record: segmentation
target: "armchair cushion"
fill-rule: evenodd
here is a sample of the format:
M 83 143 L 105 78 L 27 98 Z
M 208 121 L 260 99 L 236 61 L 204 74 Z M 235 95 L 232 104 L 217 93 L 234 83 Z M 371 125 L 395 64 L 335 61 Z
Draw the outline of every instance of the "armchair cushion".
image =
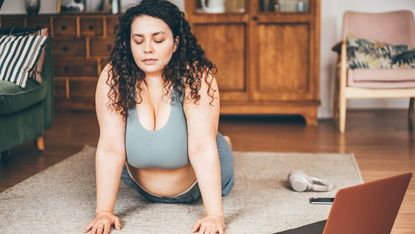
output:
M 0 81 L 0 114 L 9 114 L 14 113 L 29 107 L 44 100 L 46 96 L 47 92 L 47 87 L 46 82 L 39 84 L 32 80 L 28 80 L 25 89 L 11 82 L 5 81 Z
M 47 37 L 48 35 L 48 28 L 36 27 L 21 28 L 12 26 L 13 27 L 4 27 L 0 28 L 0 35 L 10 35 L 17 36 L 34 35 L 38 35 Z M 36 70 L 28 77 L 35 80 L 39 83 L 42 83 L 42 71 L 45 55 L 45 47 L 43 47 L 42 50 L 41 54 L 39 58 L 36 66 L 34 70 Z
M 380 69 L 403 68 L 415 68 L 415 49 L 411 48 L 407 45 L 402 44 L 398 44 L 394 45 L 378 41 L 373 41 L 362 38 L 356 37 L 350 34 L 347 38 L 347 53 L 348 65 L 350 69 L 357 69 L 361 68 L 372 69 Z
M 348 69 L 348 74 L 347 85 L 352 87 L 371 88 L 415 88 L 415 69 L 361 69 Z
M 0 37 L 0 61 L 2 61 L 0 65 L 0 80 L 10 81 L 24 88 L 26 85 L 27 80 L 29 76 L 36 76 L 36 69 L 37 63 L 42 56 L 43 47 L 45 44 L 47 37 L 39 35 L 31 35 L 19 36 L 5 35 Z

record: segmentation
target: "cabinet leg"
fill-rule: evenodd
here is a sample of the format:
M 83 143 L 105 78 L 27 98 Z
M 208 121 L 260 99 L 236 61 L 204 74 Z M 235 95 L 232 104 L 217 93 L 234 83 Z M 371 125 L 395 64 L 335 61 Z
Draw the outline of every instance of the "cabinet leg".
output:
M 304 118 L 306 122 L 307 127 L 308 126 L 317 126 L 318 124 L 317 116 L 316 114 L 310 115 L 305 115 L 307 114 L 303 115 Z
M 40 137 L 35 140 L 36 147 L 39 151 L 43 151 L 45 150 L 45 146 L 44 139 L 43 137 Z

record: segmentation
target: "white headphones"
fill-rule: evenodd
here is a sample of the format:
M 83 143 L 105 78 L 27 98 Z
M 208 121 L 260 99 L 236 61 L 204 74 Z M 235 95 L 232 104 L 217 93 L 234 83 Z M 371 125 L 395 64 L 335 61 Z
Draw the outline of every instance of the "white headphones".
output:
M 322 179 L 310 176 L 309 176 L 302 171 L 297 169 L 296 170 L 292 170 L 289 174 L 288 179 L 289 183 L 294 190 L 298 192 L 311 191 L 317 191 L 322 192 L 329 191 L 333 189 L 333 184 L 327 180 Z

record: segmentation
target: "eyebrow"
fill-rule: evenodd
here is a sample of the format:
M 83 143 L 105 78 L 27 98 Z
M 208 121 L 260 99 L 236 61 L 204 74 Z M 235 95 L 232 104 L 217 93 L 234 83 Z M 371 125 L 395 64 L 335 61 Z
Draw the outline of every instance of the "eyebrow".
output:
M 155 36 L 161 34 L 166 34 L 162 31 L 158 32 L 157 32 L 150 34 L 153 36 Z M 145 35 L 142 34 L 134 33 L 133 36 L 143 37 Z

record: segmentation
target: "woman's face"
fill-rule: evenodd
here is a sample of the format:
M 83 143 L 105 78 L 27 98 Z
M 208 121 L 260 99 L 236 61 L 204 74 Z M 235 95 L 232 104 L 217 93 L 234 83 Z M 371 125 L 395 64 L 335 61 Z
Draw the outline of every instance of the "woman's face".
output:
M 158 73 L 162 72 L 163 68 L 168 64 L 173 54 L 177 47 L 178 40 L 174 41 L 172 31 L 166 23 L 160 19 L 144 15 L 135 18 L 131 26 L 131 35 L 130 39 L 132 54 L 138 67 L 147 74 Z

